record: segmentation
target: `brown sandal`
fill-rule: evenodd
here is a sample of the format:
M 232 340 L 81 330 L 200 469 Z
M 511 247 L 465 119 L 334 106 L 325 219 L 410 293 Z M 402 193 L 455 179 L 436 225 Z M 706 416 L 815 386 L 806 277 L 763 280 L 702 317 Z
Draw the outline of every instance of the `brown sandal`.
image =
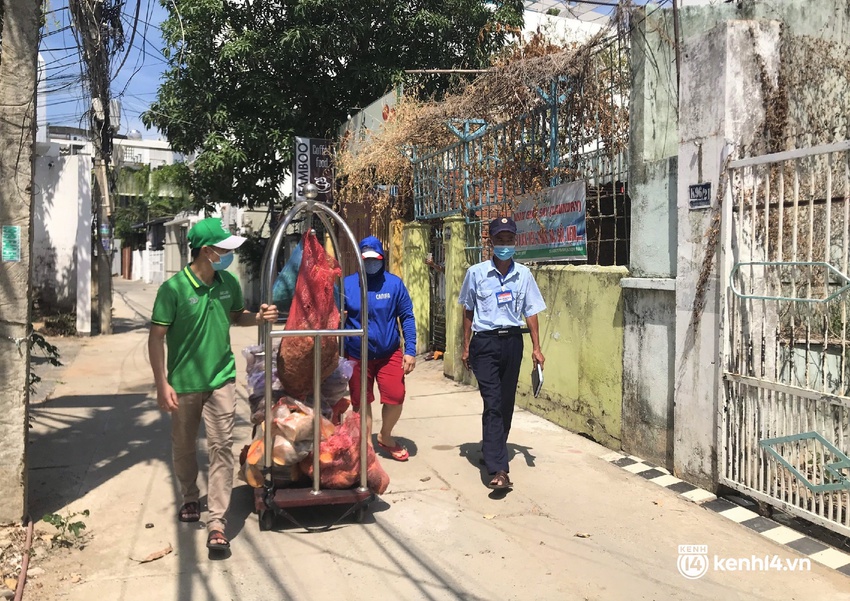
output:
M 488 487 L 495 490 L 511 488 L 512 484 L 506 472 L 499 470 L 493 477 L 489 482 Z
M 207 541 L 207 548 L 211 550 L 223 551 L 229 549 L 230 545 L 229 541 L 221 530 L 210 530 Z
M 200 506 L 198 502 L 187 502 L 179 509 L 178 519 L 182 522 L 198 522 L 200 519 Z

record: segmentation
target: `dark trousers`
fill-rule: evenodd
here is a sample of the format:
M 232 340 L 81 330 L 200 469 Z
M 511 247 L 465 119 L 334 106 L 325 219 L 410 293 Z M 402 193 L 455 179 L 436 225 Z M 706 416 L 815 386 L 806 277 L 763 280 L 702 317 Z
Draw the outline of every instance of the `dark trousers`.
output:
M 483 456 L 488 473 L 494 474 L 498 471 L 509 472 L 508 461 L 507 442 L 514 409 L 517 384 L 522 360 L 523 338 L 518 332 L 503 336 L 487 333 L 476 333 L 470 342 L 469 355 L 469 364 L 478 382 L 479 390 L 483 400 L 482 426 Z

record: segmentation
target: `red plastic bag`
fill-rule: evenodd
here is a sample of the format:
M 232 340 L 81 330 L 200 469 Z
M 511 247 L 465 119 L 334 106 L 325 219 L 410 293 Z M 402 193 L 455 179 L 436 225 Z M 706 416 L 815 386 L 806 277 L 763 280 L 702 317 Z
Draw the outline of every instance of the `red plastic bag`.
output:
M 345 418 L 342 423 L 331 436 L 320 444 L 320 487 L 331 489 L 347 489 L 359 484 L 360 456 L 360 415 L 351 411 Z M 384 494 L 389 484 L 389 477 L 380 464 L 373 449 L 369 446 L 367 450 L 367 487 L 376 494 Z M 309 478 L 313 478 L 313 457 L 311 453 L 300 464 L 301 468 Z
M 342 272 L 338 262 L 325 251 L 312 231 L 304 235 L 302 260 L 295 289 L 295 293 L 285 330 L 309 330 L 340 329 L 340 314 L 334 298 L 334 284 Z M 277 359 L 278 373 L 282 388 L 289 396 L 301 400 L 313 393 L 314 355 L 314 337 L 282 337 Z M 339 352 L 338 336 L 322 336 L 321 341 L 321 379 L 318 386 L 337 369 Z

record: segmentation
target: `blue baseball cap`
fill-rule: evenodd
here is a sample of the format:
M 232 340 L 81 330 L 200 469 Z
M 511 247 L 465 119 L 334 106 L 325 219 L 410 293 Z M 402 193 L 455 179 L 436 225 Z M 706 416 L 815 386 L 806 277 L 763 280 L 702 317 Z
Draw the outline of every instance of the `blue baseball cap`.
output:
M 492 220 L 489 226 L 489 236 L 493 237 L 502 232 L 507 231 L 516 234 L 517 230 L 516 223 L 509 217 L 503 217 Z

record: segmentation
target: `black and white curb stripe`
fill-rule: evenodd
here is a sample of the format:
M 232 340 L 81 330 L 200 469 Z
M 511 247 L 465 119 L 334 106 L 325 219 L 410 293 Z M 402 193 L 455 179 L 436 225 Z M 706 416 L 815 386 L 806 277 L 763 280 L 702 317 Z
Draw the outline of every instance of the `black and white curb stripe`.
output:
M 614 452 L 604 455 L 602 459 L 674 492 L 682 497 L 750 529 L 764 537 L 790 548 L 825 566 L 850 576 L 850 554 L 838 550 L 826 544 L 773 521 L 745 508 L 677 478 L 667 470 L 644 461 L 639 458 Z

